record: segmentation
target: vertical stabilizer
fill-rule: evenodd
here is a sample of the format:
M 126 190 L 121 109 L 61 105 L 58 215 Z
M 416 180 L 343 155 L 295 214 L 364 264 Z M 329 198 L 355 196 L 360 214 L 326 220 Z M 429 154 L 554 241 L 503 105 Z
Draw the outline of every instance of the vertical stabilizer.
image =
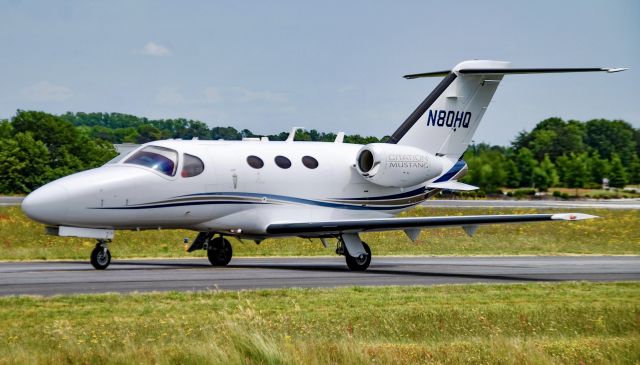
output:
M 509 68 L 509 62 L 475 60 L 462 62 L 454 67 L 450 72 L 443 71 L 436 73 L 407 76 L 407 78 L 436 76 L 447 74 L 441 82 L 427 97 L 392 136 L 389 142 L 404 145 L 414 146 L 436 155 L 456 159 L 460 157 L 467 148 L 504 74 L 465 74 L 458 72 L 462 69 L 490 69 L 497 70 Z

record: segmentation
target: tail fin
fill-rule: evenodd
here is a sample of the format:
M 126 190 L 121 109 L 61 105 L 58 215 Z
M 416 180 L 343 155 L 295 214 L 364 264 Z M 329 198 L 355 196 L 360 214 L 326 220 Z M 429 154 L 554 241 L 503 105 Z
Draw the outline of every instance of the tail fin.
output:
M 509 68 L 510 62 L 479 60 L 459 62 L 452 70 L 410 75 L 405 75 L 406 79 L 445 76 L 443 80 L 437 86 L 395 132 L 390 138 L 389 143 L 414 146 L 438 156 L 445 156 L 452 160 L 457 160 L 466 150 L 498 86 L 504 75 L 510 74 L 577 72 L 603 71 L 614 72 L 626 70 L 618 68 L 551 68 L 541 69 L 537 68 L 517 69 Z

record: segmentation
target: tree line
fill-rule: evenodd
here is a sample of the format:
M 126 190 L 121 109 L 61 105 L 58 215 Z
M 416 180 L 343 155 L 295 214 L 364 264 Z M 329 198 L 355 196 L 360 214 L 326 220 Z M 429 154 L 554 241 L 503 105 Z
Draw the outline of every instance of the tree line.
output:
M 245 137 L 261 137 L 247 129 L 239 130 L 232 127 L 210 127 L 201 121 L 185 119 L 150 119 L 119 113 L 66 113 L 58 116 L 44 112 L 18 110 L 15 116 L 7 120 L 0 120 L 0 194 L 27 193 L 48 182 L 71 173 L 102 165 L 117 155 L 113 143 L 143 143 L 166 138 L 239 140 Z M 541 122 L 530 132 L 522 131 L 508 147 L 483 144 L 471 145 L 463 157 L 469 165 L 469 173 L 463 180 L 490 193 L 505 187 L 528 187 L 544 190 L 554 186 L 573 187 L 598 187 L 606 176 L 611 186 L 620 187 L 631 183 L 640 184 L 640 130 L 623 121 L 595 120 L 583 122 L 551 118 Z M 295 140 L 332 142 L 337 135 L 313 130 L 297 130 Z M 344 142 L 363 144 L 386 141 L 389 137 L 378 138 L 372 136 L 346 135 Z M 267 136 L 271 140 L 286 140 L 289 131 Z
M 190 139 L 194 138 L 214 140 L 222 139 L 227 140 L 240 140 L 244 138 L 252 138 L 265 136 L 274 141 L 284 141 L 288 137 L 289 131 L 271 135 L 257 135 L 247 129 L 238 130 L 232 127 L 216 127 L 210 128 L 204 123 L 200 121 L 181 118 L 175 119 L 163 119 L 155 120 L 119 113 L 74 113 L 68 112 L 60 116 L 64 120 L 85 131 L 90 137 L 114 143 L 132 143 L 141 144 L 156 140 L 173 138 Z M 307 141 L 323 141 L 328 142 L 336 140 L 336 133 L 323 133 L 313 129 L 308 131 L 304 130 L 297 130 L 295 139 Z M 381 139 L 370 136 L 364 137 L 356 134 L 344 136 L 344 142 L 362 144 L 384 141 L 390 137 L 387 136 Z
M 627 184 L 640 184 L 640 129 L 635 129 L 625 121 L 597 119 L 583 122 L 573 120 L 565 121 L 559 118 L 549 118 L 538 123 L 533 131 L 521 131 L 509 147 L 491 146 L 485 144 L 473 145 L 466 152 L 464 158 L 469 166 L 469 172 L 463 181 L 477 186 L 489 193 L 497 191 L 503 187 L 513 188 L 528 187 L 544 191 L 551 187 L 590 188 L 600 187 L 604 178 L 608 179 L 610 187 L 623 187 Z

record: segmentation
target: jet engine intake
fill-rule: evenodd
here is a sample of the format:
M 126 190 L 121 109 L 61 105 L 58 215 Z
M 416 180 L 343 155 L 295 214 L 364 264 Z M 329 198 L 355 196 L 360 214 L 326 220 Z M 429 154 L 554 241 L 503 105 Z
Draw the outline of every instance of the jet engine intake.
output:
M 441 159 L 419 148 L 410 146 L 379 143 L 374 143 L 363 146 L 357 155 L 356 162 L 356 168 L 359 174 L 369 181 L 380 186 L 391 187 L 410 187 L 427 181 L 440 175 L 443 169 Z

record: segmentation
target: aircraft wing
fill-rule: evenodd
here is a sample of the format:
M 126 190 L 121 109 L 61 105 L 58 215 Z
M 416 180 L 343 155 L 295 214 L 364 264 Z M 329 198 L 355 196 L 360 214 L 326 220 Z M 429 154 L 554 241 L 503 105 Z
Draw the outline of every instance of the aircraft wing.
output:
M 534 222 L 557 221 L 573 221 L 596 218 L 596 216 L 580 213 L 562 213 L 558 214 L 538 214 L 455 216 L 423 217 L 360 219 L 355 219 L 328 221 L 280 223 L 269 224 L 266 230 L 268 234 L 285 234 L 309 236 L 318 236 L 335 234 L 395 230 L 418 231 L 423 228 L 453 227 L 457 226 L 463 227 L 468 234 L 472 235 L 478 225 Z

